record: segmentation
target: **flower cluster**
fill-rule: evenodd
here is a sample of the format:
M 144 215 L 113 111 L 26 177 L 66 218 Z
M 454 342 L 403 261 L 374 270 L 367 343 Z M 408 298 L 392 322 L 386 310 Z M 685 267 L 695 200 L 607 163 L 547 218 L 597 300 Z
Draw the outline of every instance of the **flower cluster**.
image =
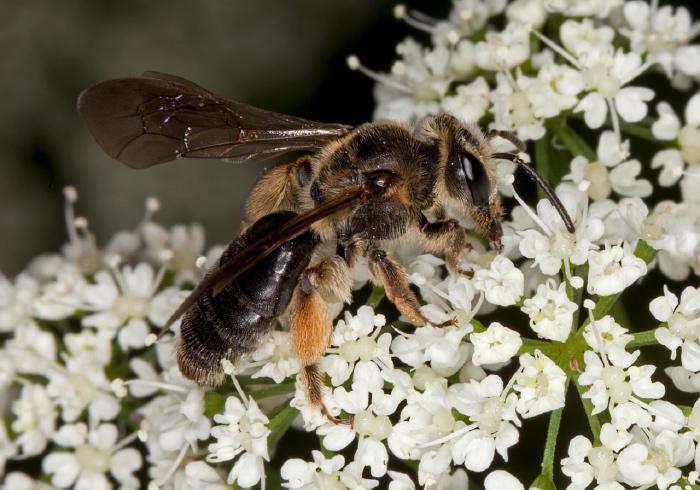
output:
M 385 291 L 373 285 L 367 304 L 344 306 L 320 365 L 326 377 L 323 398 L 330 417 L 308 402 L 283 316 L 280 326 L 240 366 L 223 365 L 231 380 L 218 388 L 203 388 L 182 376 L 175 361 L 172 338 L 154 336 L 222 250 L 214 248 L 205 257 L 203 231 L 196 225 L 166 229 L 152 221 L 158 202 L 149 199 L 142 223 L 99 247 L 84 218 L 75 216 L 76 190 L 65 189 L 69 241 L 60 252 L 35 258 L 15 279 L 0 276 L 0 399 L 4 405 L 0 436 L 0 481 L 7 488 L 224 488 L 274 485 L 304 490 L 334 488 L 463 489 L 474 479 L 486 488 L 554 488 L 564 482 L 568 489 L 685 488 L 700 483 L 700 400 L 688 407 L 687 393 L 700 393 L 700 288 L 692 285 L 700 273 L 700 199 L 694 189 L 700 182 L 700 44 L 691 44 L 700 29 L 687 10 L 638 0 L 455 0 L 448 20 L 438 21 L 397 6 L 396 15 L 418 31 L 424 42 L 411 38 L 397 46 L 398 59 L 387 73 L 373 73 L 352 56 L 348 65 L 376 79 L 376 117 L 416 123 L 426 116 L 447 112 L 490 129 L 511 131 L 532 146 L 534 166 L 550 181 L 576 228 L 568 231 L 557 209 L 546 199 L 529 208 L 513 186 L 512 162 L 499 163 L 500 192 L 519 201 L 503 223 L 503 250 L 499 255 L 475 235 L 462 257 L 462 268 L 474 274 L 452 274 L 441 257 L 417 254 L 410 245 L 387 251 L 401 264 L 422 301 L 421 313 L 434 324 L 413 327 L 391 307 L 377 311 Z M 572 418 L 584 408 L 585 422 L 560 431 L 568 390 L 579 395 Z M 535 417 L 549 420 L 542 448 L 527 439 L 527 424 Z M 510 456 L 523 443 L 530 459 L 521 465 Z M 643 349 L 656 345 L 654 365 Z M 297 444 L 301 430 L 315 443 Z

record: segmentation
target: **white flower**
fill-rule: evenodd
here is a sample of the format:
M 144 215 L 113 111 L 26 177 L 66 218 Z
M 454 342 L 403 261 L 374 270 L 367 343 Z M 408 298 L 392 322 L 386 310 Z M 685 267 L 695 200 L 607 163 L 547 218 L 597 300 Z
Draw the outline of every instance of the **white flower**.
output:
M 562 472 L 571 478 L 571 483 L 566 489 L 571 490 L 583 490 L 589 487 L 590 483 L 595 479 L 598 484 L 597 489 L 620 490 L 624 488 L 617 480 L 621 480 L 619 468 L 616 462 L 616 452 L 630 441 L 629 437 L 621 446 L 616 444 L 617 431 L 607 422 L 602 426 L 600 438 L 602 445 L 593 447 L 590 441 L 583 436 L 576 436 L 570 442 L 568 450 L 569 457 L 562 459 Z
M 65 425 L 60 428 L 54 439 L 59 446 L 74 448 L 74 452 L 57 451 L 48 454 L 43 461 L 43 470 L 50 475 L 52 484 L 58 488 L 95 489 L 93 490 L 112 489 L 112 484 L 106 474 L 117 480 L 123 489 L 136 489 L 140 487 L 138 479 L 132 474 L 142 466 L 141 454 L 134 448 L 120 448 L 120 444 L 117 440 L 118 432 L 116 426 L 109 424 L 102 424 L 90 431 L 84 423 Z
M 41 296 L 34 302 L 34 313 L 37 317 L 48 320 L 58 320 L 69 316 L 82 306 L 82 300 L 83 292 L 88 283 L 77 266 L 66 262 L 56 273 L 54 279 L 49 282 L 42 285 L 41 292 Z
M 504 326 L 499 323 L 495 322 L 490 324 L 487 330 L 482 333 L 474 333 L 470 336 L 470 340 L 474 347 L 474 354 L 471 361 L 477 366 L 485 364 L 494 364 L 508 361 L 516 354 L 522 345 L 523 341 L 519 333 Z
M 209 439 L 210 435 L 211 421 L 204 413 L 204 390 L 194 387 L 194 382 L 183 379 L 175 365 L 176 376 L 169 371 L 164 374 L 163 381 L 156 386 L 168 389 L 166 394 L 155 397 L 136 411 L 141 421 L 140 438 L 145 438 L 148 451 L 148 460 L 151 465 L 149 475 L 156 484 L 162 485 L 179 466 L 188 453 L 196 453 L 198 446 L 197 441 Z
M 700 392 L 700 374 L 689 371 L 681 366 L 673 366 L 665 369 L 664 372 L 672 381 L 676 388 L 682 391 L 690 393 L 696 393 Z
M 696 93 L 688 102 L 685 108 L 685 119 L 686 123 L 682 128 L 680 121 L 669 104 L 665 102 L 658 103 L 659 118 L 652 126 L 652 131 L 655 137 L 664 140 L 674 140 L 678 148 L 669 148 L 661 150 L 655 154 L 651 161 L 651 168 L 662 168 L 659 177 L 659 184 L 663 186 L 672 186 L 685 174 L 690 176 L 691 187 L 693 191 L 683 193 L 683 200 L 692 202 L 696 193 L 694 192 L 696 184 L 692 184 L 695 167 L 700 161 L 700 108 L 700 93 Z M 684 177 L 681 188 L 688 186 L 688 179 Z
M 145 263 L 140 263 L 134 268 L 126 266 L 120 271 L 114 267 L 111 273 L 107 271 L 101 271 L 95 274 L 96 285 L 85 286 L 83 298 L 87 309 L 93 313 L 82 320 L 82 325 L 96 327 L 101 334 L 111 339 L 119 332 L 119 342 L 123 349 L 144 347 L 145 338 L 149 332 L 149 327 L 145 320 L 149 317 L 151 307 L 150 302 L 156 292 L 162 278 L 163 270 L 157 275 L 151 266 Z
M 700 360 L 698 356 L 700 349 L 698 342 L 700 338 L 700 290 L 689 286 L 685 288 L 681 295 L 680 304 L 676 295 L 672 293 L 664 285 L 664 296 L 654 299 L 649 306 L 651 312 L 657 320 L 668 323 L 666 327 L 661 327 L 655 331 L 655 336 L 659 343 L 671 350 L 671 360 L 675 359 L 677 348 L 681 346 L 681 360 L 683 368 L 693 372 L 700 372 Z
M 664 140 L 674 140 L 678 147 L 661 150 L 653 158 L 651 164 L 652 168 L 663 167 L 659 177 L 659 183 L 663 186 L 670 186 L 676 183 L 683 174 L 685 164 L 694 165 L 700 163 L 700 93 L 696 93 L 689 99 L 685 109 L 684 117 L 686 124 L 682 126 L 680 121 L 669 104 L 661 101 L 656 107 L 660 117 L 652 126 L 652 132 L 657 139 Z
M 231 484 L 236 480 L 242 487 L 249 487 L 258 483 L 265 475 L 264 471 L 263 460 L 269 461 L 267 438 L 271 432 L 267 425 L 270 421 L 260 410 L 255 400 L 249 398 L 244 405 L 236 396 L 229 396 L 226 401 L 225 413 L 215 415 L 214 420 L 219 424 L 211 428 L 211 435 L 218 441 L 209 445 L 209 454 L 205 460 L 216 463 L 231 460 L 239 456 L 229 474 L 227 482 Z
M 36 297 L 38 296 L 40 287 L 39 282 L 28 274 L 20 274 L 14 279 L 14 284 L 9 280 L 0 272 L 0 332 L 11 332 L 18 326 L 29 321 L 32 316 Z
M 548 13 L 543 2 L 540 0 L 516 0 L 509 3 L 506 9 L 506 18 L 510 21 L 517 21 L 529 24 L 534 28 L 539 29 L 546 21 L 548 17 Z
M 422 254 L 417 256 L 403 257 L 404 261 L 404 266 L 409 279 L 415 285 L 422 287 L 427 284 L 435 283 L 439 281 L 442 275 L 442 267 L 445 263 L 443 259 L 437 257 L 431 254 Z M 429 293 L 429 290 L 424 291 Z
M 448 471 L 451 462 L 450 451 L 448 445 L 444 445 L 435 450 L 431 450 L 425 453 L 421 458 L 418 469 L 418 476 L 419 484 L 427 487 L 436 485 L 441 475 Z
M 633 242 L 640 238 L 641 229 L 645 226 L 644 221 L 648 213 L 648 209 L 641 199 L 637 198 L 625 198 L 618 203 L 608 199 L 602 201 L 590 203 L 589 212 L 589 217 L 598 219 L 602 221 L 605 229 L 604 233 L 597 239 L 597 244 L 615 243 L 623 241 Z
M 689 210 L 696 210 L 700 204 L 700 193 L 696 193 L 696 189 L 700 178 L 700 166 L 696 165 L 687 169 L 685 172 L 680 184 L 681 193 L 683 202 L 686 203 Z
M 56 407 L 43 386 L 32 384 L 26 384 L 22 388 L 19 398 L 12 403 L 12 410 L 16 417 L 11 424 L 12 431 L 17 435 L 15 442 L 20 448 L 23 455 L 32 456 L 42 453 L 46 448 L 48 440 L 55 434 L 57 414 Z
M 431 448 L 425 448 L 427 444 L 450 433 L 454 427 L 455 420 L 451 412 L 452 407 L 447 398 L 446 381 L 438 379 L 433 381 L 426 382 L 422 393 L 412 390 L 409 399 L 409 403 L 402 409 L 399 422 L 395 424 L 392 432 L 387 439 L 387 446 L 397 458 L 417 460 L 422 458 Z
M 353 461 L 346 465 L 341 474 L 340 477 L 341 482 L 348 488 L 358 489 L 372 489 L 379 485 L 378 480 L 367 479 L 363 477 L 363 467 L 355 462 Z
M 512 305 L 518 301 L 524 292 L 524 278 L 523 274 L 509 259 L 502 255 L 498 255 L 493 260 L 488 269 L 482 269 L 476 272 L 473 280 L 476 289 L 484 292 L 487 301 L 495 305 L 506 306 Z
M 501 470 L 496 470 L 488 474 L 484 481 L 484 486 L 485 490 L 500 490 L 506 488 L 512 490 L 524 490 L 523 484 L 516 478 L 508 472 Z
M 358 382 L 358 373 L 356 369 L 353 384 L 354 391 L 349 392 L 343 387 L 337 388 L 334 393 L 334 397 L 339 406 L 348 413 L 354 414 L 352 428 L 344 426 L 328 423 L 317 430 L 318 434 L 324 436 L 324 446 L 331 450 L 338 451 L 357 438 L 359 443 L 353 460 L 362 467 L 369 466 L 373 477 L 381 477 L 386 473 L 389 456 L 385 445 L 382 441 L 392 434 L 393 428 L 389 416 L 395 412 L 401 402 L 405 401 L 401 387 L 392 389 L 391 395 L 376 387 L 371 393 L 372 403 L 369 403 L 369 394 L 366 387 L 374 383 L 368 383 Z
M 477 292 L 474 282 L 462 274 L 450 274 L 440 282 L 430 284 L 429 288 L 421 288 L 421 295 L 429 303 L 420 309 L 428 319 L 438 324 L 455 319 L 458 327 L 463 328 L 483 306 L 482 302 L 474 301 L 477 296 Z
M 608 25 L 596 29 L 590 18 L 579 22 L 568 19 L 562 25 L 560 31 L 561 41 L 567 52 L 547 39 L 546 43 L 582 72 L 585 88 L 588 92 L 573 110 L 577 112 L 584 112 L 584 119 L 589 128 L 596 129 L 602 126 L 608 114 L 608 107 L 612 112 L 613 123 L 619 138 L 617 115 L 621 116 L 624 121 L 636 122 L 644 118 L 647 112 L 646 102 L 653 98 L 655 92 L 645 87 L 630 87 L 626 85 L 646 70 L 652 61 L 642 64 L 642 56 L 634 52 L 625 53 L 622 49 L 615 50 L 611 43 L 613 31 Z
M 526 140 L 530 139 L 536 140 L 545 135 L 544 120 L 560 114 L 560 108 L 557 102 L 557 97 L 551 85 L 546 80 L 525 76 L 519 72 L 514 80 L 501 73 L 496 73 L 497 87 L 491 94 L 492 106 L 491 111 L 494 115 L 494 127 L 515 132 L 519 138 Z
M 287 378 L 298 372 L 300 367 L 299 362 L 293 355 L 293 351 L 289 332 L 275 330 L 271 333 L 263 344 L 252 354 L 251 359 L 257 364 L 262 364 L 262 367 L 252 375 L 252 378 L 267 377 L 273 379 L 277 384 L 281 383 Z
M 537 265 L 545 275 L 556 275 L 567 262 L 577 265 L 583 265 L 588 259 L 589 251 L 598 247 L 593 243 L 603 235 L 604 225 L 600 219 L 591 217 L 585 217 L 588 206 L 588 196 L 570 184 L 563 184 L 557 187 L 557 193 L 569 215 L 574 221 L 576 231 L 574 235 L 568 232 L 565 227 L 560 215 L 548 200 L 539 200 L 537 207 L 537 217 L 542 231 L 533 228 L 517 232 L 523 238 L 519 245 L 519 249 L 523 256 L 534 259 L 533 266 Z
M 568 110 L 574 107 L 578 101 L 578 94 L 584 89 L 584 82 L 582 74 L 577 70 L 565 65 L 560 65 L 550 61 L 543 64 L 537 72 L 537 79 L 551 89 L 546 91 L 546 94 L 554 100 L 560 111 Z M 551 51 L 546 52 L 551 54 Z
M 608 17 L 612 11 L 623 3 L 623 0 L 609 0 L 602 2 L 595 0 L 545 0 L 545 5 L 548 11 L 553 12 L 559 12 L 568 17 L 590 17 L 594 16 L 600 19 L 604 19 Z
M 654 97 L 654 91 L 645 87 L 620 87 L 637 75 L 641 68 L 641 58 L 634 53 L 625 54 L 621 51 L 617 51 L 614 56 L 609 53 L 598 53 L 601 59 L 585 70 L 584 77 L 587 83 L 586 88 L 591 91 L 575 106 L 574 112 L 584 112 L 584 119 L 589 128 L 596 129 L 602 126 L 608 113 L 608 105 L 613 104 L 619 115 L 627 122 L 638 122 L 646 116 L 648 109 L 646 103 Z M 627 70 L 632 71 L 632 75 L 627 74 Z
M 599 251 L 590 251 L 589 258 L 588 292 L 600 296 L 608 296 L 621 292 L 647 273 L 647 267 L 644 261 L 634 255 L 629 245 L 626 241 L 622 246 L 612 246 L 606 245 L 606 249 Z
M 665 391 L 664 385 L 658 382 L 651 382 L 651 376 L 656 368 L 650 365 L 638 367 L 632 365 L 641 352 L 627 353 L 622 347 L 615 345 L 610 345 L 606 356 L 610 364 L 603 364 L 600 357 L 592 351 L 584 351 L 585 370 L 580 376 L 578 382 L 583 386 L 588 386 L 589 390 L 582 397 L 591 399 L 594 405 L 593 414 L 600 413 L 607 407 L 609 403 L 613 405 L 627 402 L 633 394 L 643 398 L 659 398 L 663 396 Z
M 230 488 L 221 478 L 214 468 L 208 465 L 203 461 L 192 461 L 186 465 L 184 469 L 187 487 L 190 488 L 200 488 L 208 490 L 229 490 Z
M 409 475 L 407 474 L 394 471 L 388 471 L 387 473 L 391 479 L 391 483 L 389 485 L 389 490 L 416 490 L 415 484 Z
M 413 122 L 422 120 L 425 116 L 438 114 L 440 110 L 440 102 L 448 91 L 452 79 L 449 72 L 450 64 L 450 53 L 446 46 L 437 46 L 431 50 L 424 48 L 412 39 L 408 39 L 397 45 L 397 51 L 403 59 L 395 62 L 389 75 L 377 75 L 361 67 L 356 58 L 351 59 L 351 68 L 359 68 L 379 82 L 375 87 L 375 96 L 377 103 L 374 114 L 374 119 L 389 119 Z
M 464 464 L 468 470 L 482 471 L 488 468 L 497 452 L 507 461 L 507 449 L 518 442 L 519 434 L 516 428 L 520 423 L 515 412 L 518 396 L 513 393 L 506 396 L 503 392 L 503 381 L 499 376 L 491 375 L 480 382 L 474 381 L 454 385 L 449 388 L 450 399 L 455 409 L 468 417 L 472 423 L 468 425 L 460 420 L 455 423 L 453 433 L 449 438 L 453 461 L 457 464 Z
M 469 344 L 463 340 L 467 335 L 473 331 L 473 326 L 466 322 L 460 326 L 458 321 L 458 325 L 439 328 L 430 326 L 417 328 L 413 334 L 409 334 L 399 331 L 397 336 L 393 340 L 391 346 L 392 354 L 410 366 L 417 367 L 429 363 L 434 370 L 444 376 L 450 376 L 457 372 L 469 359 Z M 425 307 L 424 311 L 428 318 L 432 318 L 431 311 Z
M 693 460 L 695 447 L 691 439 L 671 430 L 658 430 L 643 431 L 635 430 L 633 442 L 620 451 L 617 460 L 617 464 L 625 482 L 634 486 L 641 486 L 655 483 L 661 490 L 665 490 L 670 484 L 674 483 L 683 475 L 679 467 L 685 466 Z
M 509 22 L 502 32 L 490 31 L 486 33 L 485 40 L 477 43 L 475 49 L 475 58 L 478 68 L 489 71 L 505 71 L 524 63 L 530 56 L 530 40 L 529 36 L 530 30 L 528 24 L 517 22 Z
M 480 0 L 455 0 L 453 7 L 449 15 L 449 21 L 456 28 L 457 32 L 464 36 L 468 36 L 473 35 L 475 31 L 482 29 L 487 23 L 491 17 L 495 16 L 503 12 L 506 7 L 507 1 L 503 0 L 484 1 Z
M 148 221 L 141 226 L 145 249 L 145 258 L 152 263 L 160 263 L 163 251 L 167 251 L 170 256 L 168 266 L 176 274 L 172 281 L 177 285 L 200 282 L 201 271 L 196 264 L 198 258 L 204 252 L 204 230 L 202 226 L 196 223 L 189 226 L 177 225 L 168 230 L 158 224 Z
M 41 330 L 34 322 L 24 322 L 14 330 L 14 337 L 5 342 L 6 359 L 12 360 L 12 367 L 18 372 L 36 374 L 44 376 L 54 365 L 57 358 L 57 352 L 56 339 L 52 333 Z
M 572 172 L 563 177 L 579 184 L 585 181 L 590 183 L 587 189 L 588 196 L 594 201 L 600 201 L 608 198 L 612 191 L 623 196 L 629 196 L 648 197 L 652 192 L 651 183 L 645 179 L 638 179 L 637 177 L 641 171 L 641 163 L 636 159 L 626 160 L 629 154 L 629 141 L 619 142 L 614 132 L 605 130 L 600 137 L 597 152 L 598 160 L 590 162 L 583 156 L 576 156 L 571 163 Z
M 304 490 L 321 490 L 325 488 L 333 488 L 333 485 L 339 485 L 339 480 L 345 460 L 342 455 L 336 455 L 327 460 L 320 451 L 312 450 L 313 463 L 294 458 L 288 460 L 281 466 L 281 476 L 287 482 L 282 484 L 285 488 Z
M 384 386 L 380 374 L 380 370 L 389 369 L 394 366 L 389 351 L 391 340 L 391 335 L 387 333 L 377 336 L 385 322 L 384 315 L 376 315 L 371 307 L 365 305 L 358 308 L 357 315 L 353 316 L 347 311 L 344 319 L 338 320 L 331 339 L 332 352 L 338 352 L 327 355 L 320 361 L 325 372 L 331 376 L 331 381 L 334 386 L 340 385 L 348 379 L 355 369 L 359 369 L 370 376 L 364 381 L 372 381 L 373 385 L 366 385 L 365 389 L 369 391 Z
M 615 321 L 613 317 L 608 315 L 589 323 L 584 329 L 583 336 L 589 346 L 596 352 L 606 352 L 610 345 L 616 345 L 624 348 L 633 339 L 633 335 L 626 333 L 629 331 L 622 327 Z
M 483 77 L 479 77 L 468 84 L 460 84 L 455 89 L 455 95 L 448 95 L 443 98 L 441 105 L 442 110 L 453 115 L 463 121 L 473 122 L 478 121 L 485 115 L 489 105 L 490 95 L 490 88 Z
M 78 352 L 78 357 L 74 357 L 67 354 L 63 356 L 65 368 L 57 366 L 46 374 L 49 380 L 46 387 L 47 391 L 56 404 L 61 407 L 61 416 L 64 421 L 72 422 L 77 420 L 86 408 L 91 426 L 100 421 L 113 420 L 117 415 L 121 407 L 119 402 L 113 393 L 111 382 L 105 374 L 105 365 L 100 361 L 96 361 L 89 356 Z
M 682 154 L 678 149 L 672 148 L 658 151 L 651 160 L 651 168 L 662 168 L 659 174 L 658 181 L 661 186 L 668 187 L 677 183 L 679 179 L 683 174 L 685 164 L 684 163 Z
M 673 76 L 673 70 L 677 69 L 687 75 L 697 76 L 700 72 L 693 60 L 697 60 L 700 55 L 698 45 L 685 46 L 689 40 L 698 34 L 699 29 L 697 25 L 693 25 L 690 13 L 684 6 L 677 7 L 674 15 L 672 5 L 659 6 L 656 2 L 651 4 L 641 1 L 629 1 L 624 4 L 623 11 L 625 20 L 630 28 L 619 29 L 621 33 L 629 38 L 631 47 L 634 51 L 643 54 L 647 54 L 648 58 L 660 64 L 670 80 Z
M 16 471 L 5 474 L 4 480 L 4 487 L 19 490 L 55 490 L 54 486 L 33 478 L 26 474 Z
M 519 357 L 521 368 L 515 376 L 515 383 L 513 388 L 520 393 L 517 405 L 517 412 L 525 418 L 528 418 L 563 407 L 565 400 L 566 374 L 554 362 L 537 349 L 534 356 L 526 353 Z
M 562 282 L 556 290 L 554 281 L 550 280 L 538 286 L 536 295 L 524 301 L 524 306 L 520 309 L 530 317 L 530 326 L 540 337 L 561 342 L 565 341 L 570 334 L 573 322 L 573 313 L 578 309 L 577 305 L 568 299 L 566 292 L 566 284 Z

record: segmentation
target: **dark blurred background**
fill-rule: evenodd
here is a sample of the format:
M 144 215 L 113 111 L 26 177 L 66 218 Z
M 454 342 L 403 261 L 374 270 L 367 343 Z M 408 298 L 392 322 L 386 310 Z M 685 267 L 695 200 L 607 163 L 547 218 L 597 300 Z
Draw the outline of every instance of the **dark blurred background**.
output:
M 323 121 L 356 124 L 370 120 L 373 106 L 372 81 L 346 67 L 346 56 L 356 53 L 370 68 L 387 71 L 395 57 L 395 44 L 408 35 L 421 35 L 392 17 L 393 1 L 336 0 L 332 2 L 268 0 L 256 1 L 232 0 L 200 2 L 173 0 L 166 2 L 122 1 L 118 2 L 27 0 L 0 4 L 0 29 L 2 69 L 0 73 L 0 169 L 0 271 L 11 277 L 20 271 L 31 258 L 43 252 L 55 251 L 66 241 L 62 187 L 73 184 L 80 194 L 76 213 L 87 218 L 102 245 L 118 230 L 134 228 L 142 217 L 146 197 L 157 196 L 163 205 L 154 220 L 165 225 L 200 222 L 205 226 L 208 245 L 228 242 L 238 231 L 246 195 L 266 164 L 251 163 L 236 165 L 215 161 L 185 159 L 141 171 L 132 170 L 106 156 L 94 142 L 76 112 L 76 99 L 83 88 L 107 79 L 141 75 L 146 69 L 183 76 L 223 96 L 271 110 Z M 451 3 L 446 1 L 427 12 L 445 16 Z

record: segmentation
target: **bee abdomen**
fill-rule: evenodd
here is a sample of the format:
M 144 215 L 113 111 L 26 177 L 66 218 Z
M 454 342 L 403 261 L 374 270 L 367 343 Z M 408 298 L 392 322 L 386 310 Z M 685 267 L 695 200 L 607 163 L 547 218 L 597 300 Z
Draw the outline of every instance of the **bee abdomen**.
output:
M 178 364 L 183 375 L 201 384 L 221 384 L 226 379 L 220 363 L 223 358 L 235 363 L 254 351 L 265 339 L 289 304 L 294 287 L 301 273 L 308 265 L 317 242 L 309 231 L 286 242 L 259 262 L 233 280 L 216 297 L 210 292 L 204 296 L 183 315 L 181 327 L 181 338 L 178 348 Z M 251 244 L 297 215 L 290 211 L 263 216 L 238 238 L 231 243 L 217 263 L 207 274 L 211 273 L 225 264 Z

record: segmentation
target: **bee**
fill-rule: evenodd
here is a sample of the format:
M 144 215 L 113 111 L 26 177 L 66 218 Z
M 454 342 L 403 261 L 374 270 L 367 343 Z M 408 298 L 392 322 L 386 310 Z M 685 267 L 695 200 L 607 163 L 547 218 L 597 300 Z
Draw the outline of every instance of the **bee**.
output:
M 222 98 L 182 78 L 150 72 L 141 77 L 109 80 L 85 89 L 78 99 L 78 111 L 95 139 L 108 155 L 134 169 L 143 169 L 182 157 L 226 159 L 230 161 L 261 160 L 295 150 L 308 152 L 294 161 L 273 166 L 257 181 L 245 205 L 249 224 L 166 323 L 161 335 L 181 316 L 181 336 L 176 350 L 182 374 L 200 384 L 223 384 L 225 377 L 221 361 L 239 362 L 259 346 L 282 315 L 288 314 L 294 355 L 300 362 L 300 375 L 309 402 L 335 423 L 340 423 L 323 405 L 324 375 L 318 361 L 329 346 L 333 327 L 327 302 L 350 301 L 354 268 L 365 261 L 372 281 L 382 286 L 398 310 L 416 326 L 433 325 L 421 312 L 402 265 L 389 257 L 387 250 L 401 241 L 412 240 L 426 253 L 442 253 L 450 271 L 472 277 L 473 270 L 461 268 L 462 251 L 470 246 L 459 220 L 466 219 L 500 251 L 503 211 L 497 185 L 496 160 L 510 160 L 525 170 L 542 189 L 558 211 L 570 233 L 575 229 L 561 202 L 535 169 L 514 153 L 493 152 L 488 145 L 496 136 L 510 141 L 520 152 L 527 146 L 509 131 L 484 131 L 447 113 L 428 117 L 416 128 L 395 121 L 377 121 L 356 126 L 321 123 L 271 112 Z

